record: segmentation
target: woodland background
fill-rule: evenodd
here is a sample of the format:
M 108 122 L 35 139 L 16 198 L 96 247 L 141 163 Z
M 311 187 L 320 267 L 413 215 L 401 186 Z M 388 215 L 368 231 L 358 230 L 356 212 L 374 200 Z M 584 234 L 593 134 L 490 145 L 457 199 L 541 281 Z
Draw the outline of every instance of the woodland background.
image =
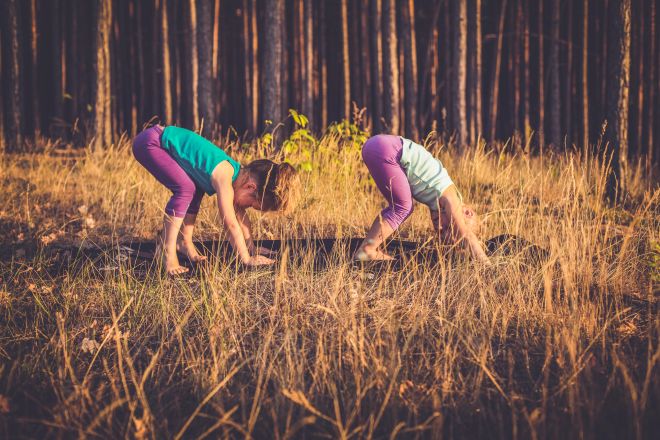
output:
M 284 120 L 290 107 L 308 116 L 312 130 L 322 132 L 331 122 L 356 117 L 372 132 L 392 132 L 419 139 L 432 130 L 454 138 L 458 146 L 476 142 L 478 135 L 489 141 L 508 139 L 531 150 L 551 145 L 558 151 L 578 145 L 583 149 L 603 138 L 615 153 L 612 167 L 616 175 L 634 159 L 650 173 L 659 156 L 654 127 L 660 127 L 658 65 L 657 1 L 651 0 L 492 0 L 332 0 L 2 0 L 2 147 L 7 151 L 20 151 L 30 146 L 22 141 L 40 135 L 71 141 L 76 145 L 108 146 L 123 132 L 133 135 L 149 121 L 201 128 L 208 137 L 232 128 L 240 135 L 259 135 Z

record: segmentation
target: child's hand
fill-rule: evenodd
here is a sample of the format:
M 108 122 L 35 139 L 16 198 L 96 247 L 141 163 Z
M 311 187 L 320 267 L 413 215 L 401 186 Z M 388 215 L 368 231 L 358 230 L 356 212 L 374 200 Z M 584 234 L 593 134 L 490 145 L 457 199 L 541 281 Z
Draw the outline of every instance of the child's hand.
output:
M 262 255 L 268 257 L 273 257 L 277 255 L 277 252 L 260 246 L 256 248 L 256 252 L 258 255 Z
M 253 255 L 255 256 L 251 256 L 248 260 L 243 263 L 247 265 L 248 266 L 252 266 L 271 265 L 275 263 L 275 261 L 271 259 L 261 255 Z

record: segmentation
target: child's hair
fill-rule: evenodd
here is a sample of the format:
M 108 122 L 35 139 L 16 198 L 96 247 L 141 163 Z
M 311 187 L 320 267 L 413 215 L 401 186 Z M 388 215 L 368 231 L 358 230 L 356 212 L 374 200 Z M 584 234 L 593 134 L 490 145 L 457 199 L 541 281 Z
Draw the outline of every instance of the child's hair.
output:
M 259 159 L 251 162 L 245 166 L 245 170 L 248 171 L 257 184 L 257 193 L 263 211 L 272 211 L 287 212 L 292 210 L 297 202 L 299 197 L 299 189 L 300 183 L 298 174 L 294 167 L 288 163 L 284 162 L 278 164 L 268 159 Z

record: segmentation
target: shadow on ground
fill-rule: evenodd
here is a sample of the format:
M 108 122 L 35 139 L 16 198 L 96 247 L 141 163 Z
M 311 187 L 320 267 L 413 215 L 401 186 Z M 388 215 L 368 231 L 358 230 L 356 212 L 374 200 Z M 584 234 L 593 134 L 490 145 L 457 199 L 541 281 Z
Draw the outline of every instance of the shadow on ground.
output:
M 139 272 L 146 271 L 153 261 L 157 244 L 153 241 L 139 241 L 110 245 L 97 245 L 86 243 L 78 247 L 64 246 L 52 246 L 48 252 L 55 256 L 60 270 L 70 269 L 73 262 L 91 263 L 101 271 L 114 271 L 120 266 L 129 267 Z M 295 264 L 310 263 L 314 269 L 322 270 L 338 261 L 353 261 L 352 257 L 362 241 L 362 238 L 319 238 L 313 239 L 262 240 L 256 244 L 277 252 L 277 259 L 282 259 L 285 254 L 288 261 Z M 395 259 L 390 262 L 381 262 L 353 263 L 358 266 L 376 270 L 400 270 L 408 264 L 416 263 L 431 266 L 436 265 L 440 258 L 451 258 L 451 250 L 440 248 L 431 243 L 425 244 L 411 241 L 391 240 L 386 245 L 388 251 Z M 549 257 L 548 251 L 520 237 L 504 234 L 489 239 L 485 243 L 488 254 L 492 256 L 503 255 L 519 255 L 527 262 L 536 266 Z M 209 261 L 224 264 L 236 264 L 235 255 L 226 241 L 205 241 L 196 243 L 200 251 L 209 257 Z M 180 261 L 186 266 L 196 269 L 185 257 L 180 255 Z

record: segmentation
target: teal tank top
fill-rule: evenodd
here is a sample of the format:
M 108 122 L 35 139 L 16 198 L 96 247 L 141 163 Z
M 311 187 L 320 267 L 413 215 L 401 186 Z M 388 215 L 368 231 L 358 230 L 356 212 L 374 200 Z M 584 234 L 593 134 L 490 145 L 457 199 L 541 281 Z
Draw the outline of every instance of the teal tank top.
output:
M 226 152 L 208 140 L 194 132 L 186 129 L 168 125 L 164 130 L 161 137 L 161 145 L 175 160 L 199 187 L 208 195 L 214 194 L 215 190 L 211 183 L 211 175 L 217 165 L 224 161 L 228 161 L 234 167 L 234 173 L 232 177 L 232 182 L 236 180 L 240 169 L 240 164 L 229 156 Z

